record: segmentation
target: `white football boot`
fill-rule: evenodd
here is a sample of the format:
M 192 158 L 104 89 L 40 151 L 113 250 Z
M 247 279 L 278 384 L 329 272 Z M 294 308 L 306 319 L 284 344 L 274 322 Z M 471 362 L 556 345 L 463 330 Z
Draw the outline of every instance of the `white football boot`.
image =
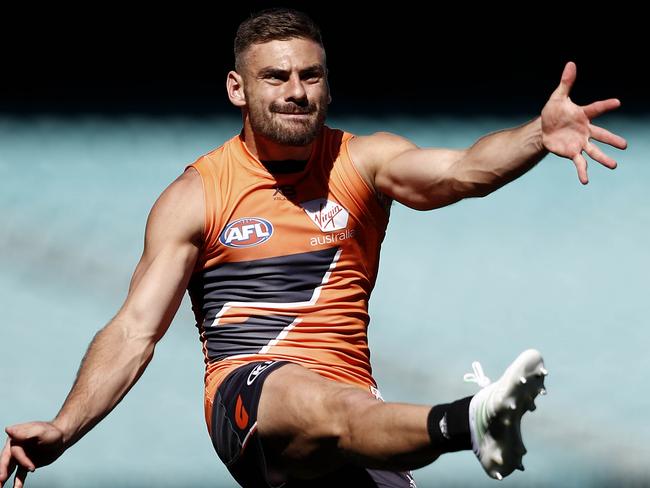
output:
M 529 349 L 520 354 L 506 370 L 499 380 L 493 383 L 484 374 L 479 362 L 472 363 L 474 373 L 469 373 L 464 376 L 465 381 L 475 382 L 483 388 L 471 399 L 469 410 L 470 430 L 473 450 L 484 469 L 490 477 L 500 480 L 512 473 L 516 469 L 523 470 L 522 457 L 527 452 L 522 441 L 520 428 L 521 418 L 525 412 L 535 410 L 534 398 L 539 394 L 545 395 L 544 379 L 547 374 L 541 355 L 537 350 Z

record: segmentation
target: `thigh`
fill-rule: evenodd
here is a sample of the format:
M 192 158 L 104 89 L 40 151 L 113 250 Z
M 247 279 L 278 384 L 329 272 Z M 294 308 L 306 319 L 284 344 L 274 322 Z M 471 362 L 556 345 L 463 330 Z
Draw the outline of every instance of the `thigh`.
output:
M 366 407 L 380 403 L 368 390 L 332 381 L 297 364 L 288 364 L 269 374 L 263 385 L 257 415 L 258 431 L 267 461 L 267 466 L 272 479 L 283 481 L 288 478 L 305 478 L 309 479 L 331 473 L 355 461 L 339 448 L 339 440 L 347 431 L 350 416 L 360 414 Z
M 263 384 L 270 373 L 290 363 L 275 361 L 259 361 L 249 363 L 236 369 L 227 376 L 216 391 L 211 414 L 212 418 L 210 435 L 215 449 L 217 453 L 235 479 L 245 488 L 275 486 L 268 479 L 265 458 L 257 430 L 258 407 Z

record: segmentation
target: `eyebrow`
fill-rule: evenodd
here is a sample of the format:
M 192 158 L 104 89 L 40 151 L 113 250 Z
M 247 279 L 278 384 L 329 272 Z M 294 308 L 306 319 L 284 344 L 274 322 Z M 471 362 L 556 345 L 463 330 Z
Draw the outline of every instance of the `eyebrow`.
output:
M 323 76 L 325 72 L 324 67 L 320 64 L 314 64 L 303 69 L 298 72 L 301 77 L 308 76 Z M 258 77 L 275 76 L 288 76 L 290 73 L 290 71 L 284 69 L 271 67 L 266 67 L 261 69 L 258 73 Z

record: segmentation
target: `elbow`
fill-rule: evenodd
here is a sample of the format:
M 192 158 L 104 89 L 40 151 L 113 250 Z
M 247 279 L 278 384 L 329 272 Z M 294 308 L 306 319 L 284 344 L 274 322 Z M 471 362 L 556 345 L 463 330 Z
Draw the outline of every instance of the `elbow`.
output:
M 496 190 L 496 187 L 489 185 L 482 185 L 474 185 L 466 194 L 465 198 L 482 198 L 488 196 Z
M 500 179 L 498 175 L 481 171 L 473 171 L 457 176 L 452 183 L 452 193 L 460 196 L 459 199 L 468 198 L 481 198 L 489 195 L 499 188 L 498 180 Z
M 406 189 L 402 189 L 402 191 L 395 192 L 392 196 L 395 200 L 412 209 L 419 211 L 427 211 L 442 207 L 454 202 L 440 192 L 434 189 L 430 189 L 418 191 L 409 191 Z
M 401 200 L 401 202 L 410 208 L 419 211 L 428 211 L 454 204 L 462 199 L 460 196 L 451 194 L 431 193 L 431 194 L 415 197 L 411 196 L 410 198 Z
M 160 338 L 155 333 L 155 328 L 146 325 L 145 318 L 135 316 L 130 313 L 122 311 L 104 328 L 108 331 L 109 329 L 119 341 L 127 348 L 138 352 L 138 354 L 149 361 L 153 355 L 155 346 Z
M 136 367 L 139 375 L 144 371 L 153 358 L 155 349 L 157 342 L 145 337 L 132 336 L 128 337 L 125 337 L 124 351 L 130 358 L 130 359 Z
M 119 315 L 97 333 L 91 345 L 92 350 L 104 357 L 118 369 L 128 368 L 136 377 L 144 370 L 153 358 L 156 342 L 145 334 L 138 333 L 128 326 L 128 321 L 123 320 Z
M 467 157 L 469 151 L 464 151 L 463 156 L 456 160 L 450 168 L 447 184 L 450 193 L 457 195 L 459 200 L 467 198 L 481 198 L 487 196 L 504 184 L 506 177 L 498 171 L 495 171 L 485 165 L 478 164 Z
M 412 209 L 419 211 L 426 211 L 435 209 L 445 205 L 440 205 L 436 202 L 429 198 L 420 198 L 418 199 L 411 199 L 406 202 L 405 201 L 405 205 Z
M 445 185 L 438 186 L 423 194 L 418 198 L 411 198 L 408 206 L 416 210 L 423 211 L 431 210 L 451 205 L 467 198 L 482 198 L 492 193 L 497 188 L 493 185 L 474 181 L 456 179 L 447 182 Z

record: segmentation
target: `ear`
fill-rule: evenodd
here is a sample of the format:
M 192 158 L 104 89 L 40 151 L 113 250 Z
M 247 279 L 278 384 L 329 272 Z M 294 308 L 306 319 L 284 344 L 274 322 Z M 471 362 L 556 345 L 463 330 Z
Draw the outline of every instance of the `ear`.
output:
M 227 76 L 227 92 L 230 102 L 237 107 L 245 107 L 247 103 L 246 100 L 244 90 L 244 84 L 242 76 L 235 71 L 230 71 Z

